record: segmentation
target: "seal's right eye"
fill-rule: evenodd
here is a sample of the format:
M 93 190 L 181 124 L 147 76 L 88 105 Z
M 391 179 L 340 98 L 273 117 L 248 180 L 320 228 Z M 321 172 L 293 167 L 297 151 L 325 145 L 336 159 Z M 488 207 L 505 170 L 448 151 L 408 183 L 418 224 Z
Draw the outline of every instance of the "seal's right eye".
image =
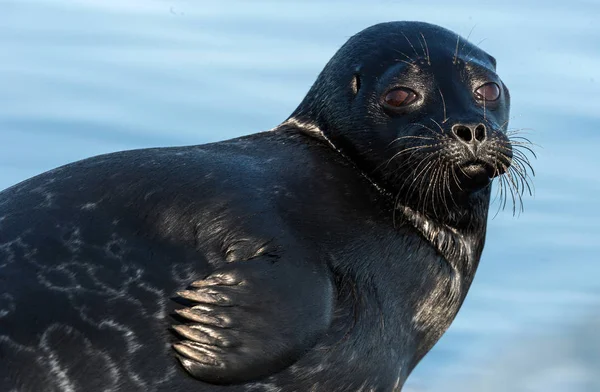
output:
M 398 108 L 407 106 L 413 103 L 419 97 L 414 91 L 407 88 L 396 88 L 386 93 L 383 99 L 385 105 L 391 108 Z
M 475 95 L 478 100 L 487 101 L 495 101 L 499 99 L 501 93 L 500 87 L 494 82 L 490 82 L 485 84 L 484 84 L 475 90 Z

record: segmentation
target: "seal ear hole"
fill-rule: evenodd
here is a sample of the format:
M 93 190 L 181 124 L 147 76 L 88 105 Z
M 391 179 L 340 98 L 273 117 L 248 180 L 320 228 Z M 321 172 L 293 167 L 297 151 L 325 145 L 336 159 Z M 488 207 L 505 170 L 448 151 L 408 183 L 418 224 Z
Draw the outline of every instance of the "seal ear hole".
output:
M 361 82 L 360 75 L 356 74 L 354 74 L 351 85 L 352 90 L 355 95 L 357 94 L 361 87 Z

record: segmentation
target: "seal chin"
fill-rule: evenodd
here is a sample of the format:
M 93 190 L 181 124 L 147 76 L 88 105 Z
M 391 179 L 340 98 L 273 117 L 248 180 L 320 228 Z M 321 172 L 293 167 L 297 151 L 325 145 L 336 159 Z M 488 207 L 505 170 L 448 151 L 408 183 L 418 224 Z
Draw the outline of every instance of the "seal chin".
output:
M 491 165 L 482 161 L 470 161 L 458 167 L 455 171 L 459 187 L 464 191 L 470 193 L 476 192 L 490 185 L 493 178 L 499 174 L 497 170 Z

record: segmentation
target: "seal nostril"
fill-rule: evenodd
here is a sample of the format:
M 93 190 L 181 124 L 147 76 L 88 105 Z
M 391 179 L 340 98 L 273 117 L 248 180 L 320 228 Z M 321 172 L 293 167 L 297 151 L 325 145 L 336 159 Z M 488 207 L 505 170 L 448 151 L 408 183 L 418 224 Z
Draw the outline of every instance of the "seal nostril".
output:
M 480 142 L 483 142 L 486 138 L 486 128 L 484 124 L 479 124 L 475 129 L 475 139 Z
M 465 142 L 471 142 L 472 138 L 472 134 L 471 129 L 465 126 L 459 125 L 457 125 L 452 128 L 452 130 L 456 136 L 460 139 Z

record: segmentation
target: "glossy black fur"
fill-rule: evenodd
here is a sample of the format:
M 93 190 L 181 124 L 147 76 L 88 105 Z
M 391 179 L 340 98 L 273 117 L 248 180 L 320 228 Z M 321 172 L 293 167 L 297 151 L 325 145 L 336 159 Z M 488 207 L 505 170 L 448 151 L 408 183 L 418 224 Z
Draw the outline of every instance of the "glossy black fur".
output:
M 494 146 L 507 146 L 504 132 L 508 115 L 508 91 L 504 90 L 500 101 L 485 109 L 472 95 L 480 83 L 498 80 L 493 58 L 446 30 L 423 23 L 399 22 L 377 25 L 357 34 L 334 56 L 295 113 L 275 130 L 208 145 L 128 151 L 86 159 L 37 176 L 0 193 L 0 391 L 399 391 L 412 369 L 447 329 L 465 298 L 483 249 L 490 187 L 470 185 L 468 176 L 440 189 L 428 200 L 428 180 L 410 188 L 418 174 L 409 169 L 436 151 L 453 170 L 474 157 L 450 129 L 456 124 L 485 124 L 488 134 L 477 162 L 497 158 Z M 389 113 L 380 106 L 379 97 L 392 85 L 408 86 L 420 94 L 419 102 L 400 113 Z M 436 145 L 394 158 L 403 149 L 430 142 L 402 136 L 431 136 L 435 131 Z

